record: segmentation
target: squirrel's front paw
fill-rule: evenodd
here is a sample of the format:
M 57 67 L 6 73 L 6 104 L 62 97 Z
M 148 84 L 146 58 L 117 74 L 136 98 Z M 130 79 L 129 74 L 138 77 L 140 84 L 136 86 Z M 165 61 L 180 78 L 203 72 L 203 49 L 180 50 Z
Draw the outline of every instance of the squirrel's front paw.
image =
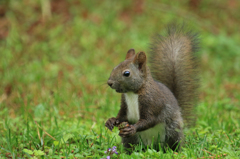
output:
M 108 129 L 112 131 L 112 129 L 115 127 L 113 126 L 117 126 L 119 124 L 119 120 L 114 117 L 110 118 L 109 118 L 105 124 L 105 125 Z
M 128 137 L 132 136 L 136 134 L 136 130 L 135 126 L 131 125 L 129 126 L 124 128 L 120 130 L 119 135 L 120 136 L 125 138 Z

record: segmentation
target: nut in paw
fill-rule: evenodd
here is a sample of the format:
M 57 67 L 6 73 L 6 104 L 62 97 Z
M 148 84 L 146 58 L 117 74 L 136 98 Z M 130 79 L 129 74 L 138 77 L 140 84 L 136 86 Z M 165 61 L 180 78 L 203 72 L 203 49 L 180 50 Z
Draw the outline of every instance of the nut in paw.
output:
M 124 128 L 120 130 L 119 135 L 120 136 L 125 138 L 128 137 L 132 136 L 136 134 L 136 130 L 135 126 L 131 125 L 129 126 Z

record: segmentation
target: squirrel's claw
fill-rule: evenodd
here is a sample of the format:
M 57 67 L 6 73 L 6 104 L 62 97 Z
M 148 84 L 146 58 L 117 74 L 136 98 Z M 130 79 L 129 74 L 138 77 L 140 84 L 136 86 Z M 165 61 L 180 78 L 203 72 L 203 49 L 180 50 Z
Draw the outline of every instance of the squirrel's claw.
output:
M 114 127 L 117 123 L 118 122 L 119 124 L 119 122 L 116 118 L 112 117 L 113 118 L 109 118 L 105 124 L 106 127 L 111 131 L 112 131 Z
M 126 138 L 124 137 L 129 137 L 135 135 L 136 133 L 136 128 L 132 125 L 128 126 L 130 127 L 126 127 L 120 130 L 119 135 L 120 136 Z

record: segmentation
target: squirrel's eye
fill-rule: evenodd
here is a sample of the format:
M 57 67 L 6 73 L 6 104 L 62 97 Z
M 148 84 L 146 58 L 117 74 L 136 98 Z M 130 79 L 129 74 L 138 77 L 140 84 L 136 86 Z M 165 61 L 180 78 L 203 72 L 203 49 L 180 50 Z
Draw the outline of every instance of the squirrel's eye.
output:
M 129 77 L 130 73 L 129 71 L 125 71 L 123 74 L 123 76 L 128 77 Z

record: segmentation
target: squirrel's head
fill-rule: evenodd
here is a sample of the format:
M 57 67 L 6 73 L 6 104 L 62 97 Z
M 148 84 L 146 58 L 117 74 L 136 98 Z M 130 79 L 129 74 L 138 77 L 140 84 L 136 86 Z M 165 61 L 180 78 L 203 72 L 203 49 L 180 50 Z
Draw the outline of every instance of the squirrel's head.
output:
M 130 49 L 127 53 L 125 60 L 113 69 L 107 83 L 111 88 L 116 90 L 116 92 L 123 93 L 132 92 L 136 92 L 141 88 L 145 81 L 147 73 L 146 72 L 147 68 L 146 67 L 146 55 L 144 52 L 140 52 L 135 55 L 135 51 L 134 49 Z

